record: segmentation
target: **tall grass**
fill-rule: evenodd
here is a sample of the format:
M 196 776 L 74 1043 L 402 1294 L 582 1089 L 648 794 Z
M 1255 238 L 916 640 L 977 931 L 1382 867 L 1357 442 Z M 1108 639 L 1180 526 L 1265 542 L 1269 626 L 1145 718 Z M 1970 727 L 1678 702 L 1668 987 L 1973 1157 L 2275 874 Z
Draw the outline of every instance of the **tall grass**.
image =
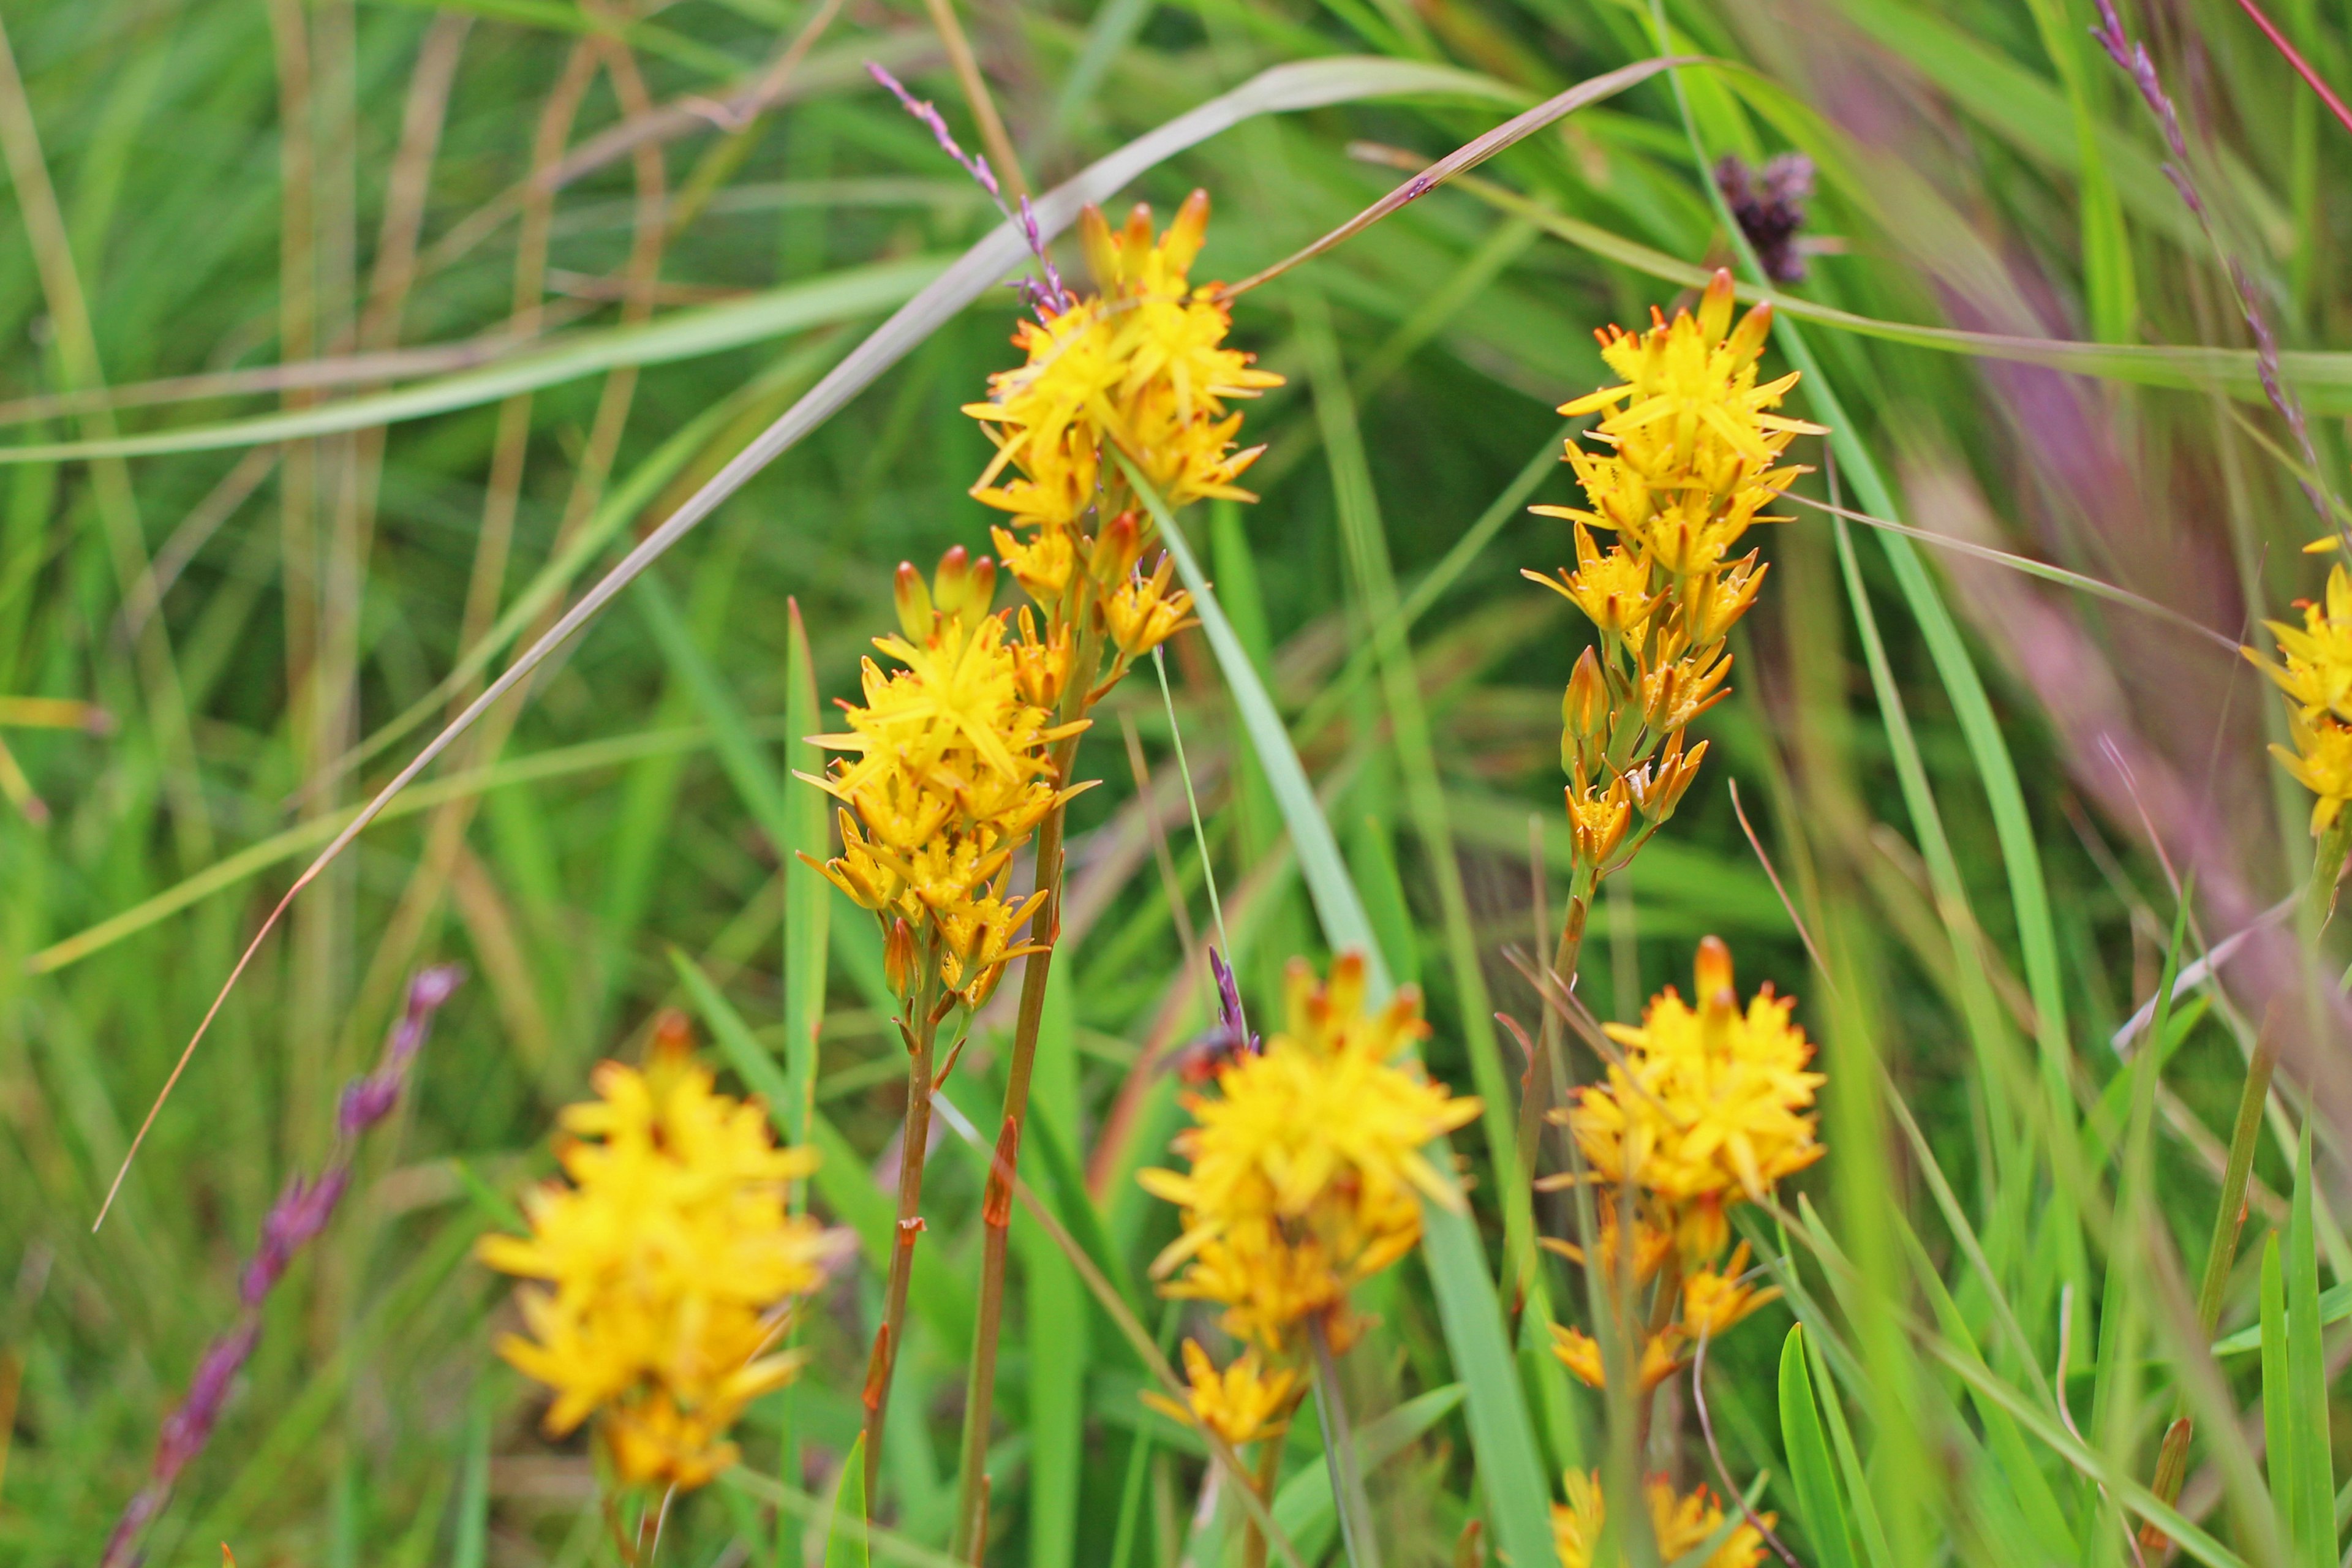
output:
M 2352 1268 L 2341 1219 L 2352 1083 L 2306 801 L 2263 753 L 2284 729 L 2264 682 L 2227 647 L 2315 591 L 2303 545 L 2343 521 L 2348 135 L 2239 5 L 2184 0 L 2125 16 L 2182 115 L 2201 225 L 2083 0 L 1106 0 L 1098 8 L 976 4 L 967 34 L 1018 166 L 1043 191 L 1166 208 L 1196 184 L 1219 213 L 1198 274 L 1238 279 L 1328 233 L 1419 168 L 1563 89 L 1669 52 L 1698 62 L 1647 73 L 1242 296 L 1234 335 L 1289 384 L 1251 407 L 1255 508 L 1212 502 L 1162 524 L 1205 622 L 1096 716 L 1072 809 L 1069 892 L 1037 1035 L 994 1421 L 987 1553 L 1034 1568 L 1199 1568 L 1243 1552 L 1243 1512 L 1196 1435 L 1140 1401 L 1182 1331 L 1146 1274 L 1174 1218 L 1134 1184 L 1182 1112 L 1171 1057 L 1214 1020 L 1202 947 L 1228 951 L 1253 1016 L 1278 1010 L 1281 965 L 1348 948 L 1420 985 L 1432 1075 L 1489 1103 L 1454 1140 L 1471 1203 L 1368 1291 L 1379 1324 L 1338 1370 L 1384 1560 L 1537 1568 L 1562 1471 L 1605 1466 L 1628 1440 L 1547 1352 L 1546 1319 L 1591 1322 L 1584 1275 L 1530 1244 L 1574 1236 L 1577 1204 L 1530 1197 L 1515 1145 L 1520 1067 L 1570 860 L 1555 765 L 1560 693 L 1587 630 L 1517 575 L 1571 559 L 1561 525 L 1524 512 L 1569 497 L 1554 405 L 1608 379 L 1589 333 L 1639 323 L 1722 265 L 1780 303 L 1772 363 L 1806 374 L 1790 411 L 1828 426 L 1739 642 L 1708 773 L 1594 910 L 1576 995 L 1600 1018 L 1630 1020 L 1719 932 L 1814 1037 L 1831 1153 L 1742 1229 L 1784 1296 L 1671 1386 L 1636 1459 L 1687 1486 L 1749 1490 L 1799 1563 L 2126 1563 L 2168 1550 L 2210 1563 L 2336 1563 L 2351 1490 L 2331 1454 Z M 587 1447 L 539 1430 L 541 1399 L 491 1352 L 511 1323 L 501 1283 L 469 1260 L 550 1173 L 553 1111 L 681 1006 L 734 1082 L 824 1153 L 811 1202 L 861 1254 L 799 1327 L 807 1373 L 746 1419 L 743 1463 L 664 1526 L 668 1563 L 940 1564 L 957 1532 L 957 1448 L 975 1321 L 984 1184 L 1007 1064 L 1013 984 L 942 1091 L 870 1538 L 835 1510 L 889 1249 L 907 1103 L 880 936 L 793 856 L 826 842 L 813 790 L 820 704 L 854 691 L 891 566 L 978 544 L 986 443 L 961 409 L 1012 358 L 1019 244 L 982 195 L 874 83 L 873 59 L 938 101 L 957 134 L 984 140 L 929 6 L 15 0 L 0 79 L 0 1559 L 95 1561 L 147 1472 L 159 1423 L 236 1311 L 238 1263 L 286 1181 L 334 1138 L 334 1097 L 395 1021 L 408 975 L 454 959 L 475 977 L 444 1012 L 404 1110 L 364 1148 L 337 1223 L 269 1297 L 259 1349 L 149 1536 L 155 1563 L 583 1565 L 613 1556 Z M 667 547 L 305 889 L 227 997 L 101 1226 L 90 1229 L 150 1104 L 264 917 L 354 812 L 631 550 Z M 1798 283 L 1766 284 L 1726 216 L 1713 170 L 1797 150 L 1817 171 Z M 1269 1509 L 1279 1552 L 1317 1563 L 1344 1551 L 1319 1426 L 1302 1415 Z M 2312 70 L 2352 83 L 2345 16 L 2309 0 L 2266 8 Z M 2280 417 L 2231 269 L 2284 350 L 2276 380 L 2310 418 L 2310 456 Z

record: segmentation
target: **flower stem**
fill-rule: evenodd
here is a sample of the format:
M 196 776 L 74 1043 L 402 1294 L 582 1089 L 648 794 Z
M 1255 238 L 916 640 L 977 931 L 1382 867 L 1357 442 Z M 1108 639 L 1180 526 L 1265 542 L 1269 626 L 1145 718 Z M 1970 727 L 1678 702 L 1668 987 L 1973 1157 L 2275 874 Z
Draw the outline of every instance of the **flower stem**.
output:
M 1309 1331 L 1315 1358 L 1318 1411 L 1323 1428 L 1326 1457 L 1350 1568 L 1381 1568 L 1379 1550 L 1357 1451 L 1325 1325 L 1319 1318 L 1310 1322 Z
M 977 1564 L 985 1542 L 986 1466 L 999 1345 L 1013 1188 L 1052 960 L 1058 940 L 1064 864 L 1066 806 L 1056 804 L 1040 826 L 1037 839 L 1036 884 L 1046 895 L 1034 920 L 1033 935 L 1045 946 L 1026 957 L 1008 1068 L 1003 1117 L 983 1197 L 983 1253 L 973 1348 L 969 1373 L 956 1511 L 950 1554 Z M 1100 640 L 1088 626 L 1081 630 L 1064 688 L 1061 715 L 1066 721 L 1081 717 L 1100 660 Z M 1056 743 L 1051 780 L 1057 793 L 1066 786 L 1074 768 L 1079 736 L 1073 734 Z
M 1253 1488 L 1261 1502 L 1271 1509 L 1279 1478 L 1286 1429 L 1276 1429 L 1259 1438 Z M 1245 1517 L 1243 1552 L 1244 1568 L 1266 1568 L 1268 1551 L 1265 1538 L 1254 1515 Z
M 940 940 L 934 927 L 926 939 L 919 973 L 901 1024 L 909 1050 L 909 1094 L 902 1139 L 895 1237 L 886 1291 L 884 1317 L 874 1342 L 863 1398 L 866 1503 L 869 1519 L 878 1494 L 883 1436 L 890 1386 L 903 1337 L 915 1243 L 924 1226 L 920 1205 L 930 1121 L 934 1053 L 941 990 Z
M 1559 1010 L 1547 1004 L 1541 1005 L 1536 1058 L 1530 1061 L 1521 1102 L 1517 1143 L 1517 1179 L 1523 1191 L 1536 1177 L 1546 1083 L 1559 1049 L 1562 1020 Z M 1566 917 L 1551 967 L 1563 988 L 1572 985 L 1587 921 L 1592 890 L 1580 868 L 1572 879 Z M 1508 1306 L 1515 1324 L 1535 1282 L 1536 1258 L 1533 1245 L 1522 1246 L 1513 1266 L 1514 1289 Z

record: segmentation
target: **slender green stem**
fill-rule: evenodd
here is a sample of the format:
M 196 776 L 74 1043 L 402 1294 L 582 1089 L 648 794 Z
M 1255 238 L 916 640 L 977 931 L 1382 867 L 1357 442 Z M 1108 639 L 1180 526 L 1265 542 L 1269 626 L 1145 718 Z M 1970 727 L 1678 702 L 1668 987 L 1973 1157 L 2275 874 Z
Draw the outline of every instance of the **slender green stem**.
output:
M 1025 959 L 1000 1129 L 984 1191 L 982 1279 L 968 1384 L 951 1555 L 976 1563 L 985 1545 L 986 1463 L 998 1356 L 1014 1183 L 1054 949 L 1058 944 L 1065 856 L 1065 808 L 1057 804 L 1039 827 L 1035 878 L 1045 898 L 1034 920 L 1033 936 L 1045 946 Z M 1080 627 L 1056 717 L 1066 723 L 1082 718 L 1101 662 L 1101 641 L 1089 615 Z M 1057 791 L 1065 787 L 1074 769 L 1079 736 L 1072 734 L 1055 744 L 1051 780 Z
M 1310 1322 L 1309 1332 L 1315 1362 L 1317 1403 L 1325 1441 L 1325 1454 L 1350 1568 L 1381 1568 L 1381 1559 L 1370 1504 L 1328 1338 L 1323 1322 L 1318 1319 Z
M 942 986 L 940 942 L 935 928 L 925 937 L 919 972 L 901 1024 L 909 1050 L 908 1099 L 902 1141 L 894 1242 L 886 1291 L 884 1316 L 872 1348 L 863 1399 L 866 1505 L 869 1518 L 878 1496 L 883 1437 L 890 1387 L 904 1334 L 914 1248 L 923 1226 L 920 1205 L 930 1121 L 934 1056 Z
M 1560 1045 L 1561 1018 L 1558 1009 L 1547 1005 L 1541 1006 L 1536 1058 L 1529 1064 L 1522 1095 L 1517 1151 L 1519 1190 L 1526 1191 L 1536 1177 L 1546 1076 L 1556 1062 Z M 1564 987 L 1573 982 L 1588 917 L 1591 891 L 1580 869 L 1572 881 L 1568 907 L 1551 970 Z M 1514 1290 L 1510 1304 L 1514 1316 L 1522 1309 L 1535 1282 L 1535 1250 L 1531 1245 L 1524 1247 L 1513 1266 Z
M 2251 1167 L 2262 1131 L 2277 1052 L 2274 1031 L 2267 1018 L 2258 1034 L 2242 1090 L 2199 1299 L 2199 1323 L 2201 1333 L 2210 1340 L 2220 1318 L 2246 1215 Z M 2168 1506 L 2177 1500 L 2186 1477 L 2192 1428 L 2186 1390 L 2177 1395 L 2173 1418 L 2162 1443 L 2150 1490 Z M 2153 1524 L 2143 1527 L 2141 1538 L 2145 1547 L 2161 1551 L 2168 1542 Z
M 1271 1508 L 1279 1479 L 1284 1446 L 1284 1432 L 1278 1429 L 1258 1439 L 1252 1485 L 1260 1501 Z M 1244 1520 L 1243 1568 L 1266 1568 L 1268 1551 L 1266 1540 L 1254 1515 Z

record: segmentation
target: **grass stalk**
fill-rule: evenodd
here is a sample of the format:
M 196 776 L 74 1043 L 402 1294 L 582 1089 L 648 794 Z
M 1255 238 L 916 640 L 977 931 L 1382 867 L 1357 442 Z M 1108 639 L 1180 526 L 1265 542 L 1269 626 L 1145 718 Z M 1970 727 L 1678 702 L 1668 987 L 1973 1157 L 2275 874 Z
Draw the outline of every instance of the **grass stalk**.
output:
M 898 1026 L 908 1051 L 908 1100 L 902 1136 L 893 1240 L 882 1321 L 873 1342 L 862 1399 L 866 1496 L 869 1518 L 878 1499 L 882 1463 L 882 1445 L 890 1389 L 903 1342 L 915 1247 L 925 1224 L 920 1210 L 931 1120 L 935 1042 L 943 1010 L 942 946 L 935 930 L 925 939 L 916 980 Z
M 1002 1328 L 1003 1302 L 1015 1180 L 1055 948 L 1058 942 L 1064 878 L 1066 806 L 1057 804 L 1039 826 L 1035 883 L 1047 896 L 1033 919 L 1033 933 L 1045 947 L 1024 959 L 1024 970 L 1001 1121 L 982 1200 L 982 1268 L 967 1394 L 951 1555 L 976 1563 L 984 1546 L 988 1488 L 985 1471 Z M 1081 626 L 1059 704 L 1061 723 L 1083 717 L 1098 672 L 1102 640 L 1090 623 Z M 1051 781 L 1057 793 L 1068 787 L 1081 735 L 1072 734 L 1056 743 Z
M 1323 1429 L 1325 1453 L 1347 1557 L 1351 1568 L 1381 1568 L 1380 1547 L 1356 1445 L 1326 1326 L 1319 1318 L 1309 1322 L 1309 1335 L 1314 1357 L 1317 1407 Z

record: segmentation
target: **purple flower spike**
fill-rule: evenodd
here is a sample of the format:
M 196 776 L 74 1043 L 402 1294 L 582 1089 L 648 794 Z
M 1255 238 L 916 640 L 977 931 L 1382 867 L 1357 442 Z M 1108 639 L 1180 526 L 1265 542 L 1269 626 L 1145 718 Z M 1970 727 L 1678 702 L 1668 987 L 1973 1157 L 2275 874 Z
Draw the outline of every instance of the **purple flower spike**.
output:
M 244 1368 L 257 1342 L 259 1323 L 250 1321 L 213 1342 L 200 1363 L 184 1400 L 163 1424 L 154 1467 L 155 1479 L 167 1486 L 205 1445 L 218 1419 L 236 1375 Z
M 137 1545 L 147 1525 L 164 1509 L 178 1474 L 207 1446 L 236 1379 L 257 1344 L 263 1304 L 298 1253 L 323 1231 L 352 1181 L 352 1146 L 359 1135 L 385 1117 L 396 1103 L 407 1067 L 423 1046 L 436 1013 L 464 979 L 461 968 L 442 964 L 419 972 L 411 982 L 404 1012 L 388 1037 L 376 1070 L 348 1084 L 339 1100 L 336 1118 L 337 1148 L 327 1168 L 315 1179 L 293 1176 L 266 1217 L 255 1251 L 239 1280 L 240 1310 L 236 1324 L 208 1347 L 180 1405 L 162 1423 L 148 1481 L 126 1504 L 100 1559 L 100 1568 L 135 1568 L 142 1559 Z
M 1025 279 L 1014 286 L 1040 321 L 1049 321 L 1071 306 L 1073 299 L 1047 252 L 1042 230 L 1027 195 L 1020 196 L 1017 214 L 1006 208 L 998 180 L 984 156 L 966 153 L 955 140 L 933 102 L 916 99 L 886 68 L 869 59 L 866 68 L 873 78 L 894 95 L 906 111 L 929 130 L 940 146 L 982 186 L 1001 211 L 1018 226 L 1044 278 L 1042 284 Z
M 877 62 L 868 61 L 866 68 L 873 78 L 893 94 L 910 115 L 929 129 L 940 147 L 963 168 L 1002 206 L 1001 188 L 984 156 L 966 153 L 956 142 L 939 111 L 931 101 L 918 100 L 887 70 Z
M 1208 956 L 1218 987 L 1220 1002 L 1220 1028 L 1234 1044 L 1235 1049 L 1257 1055 L 1263 1048 L 1260 1037 L 1248 1030 L 1234 972 L 1214 947 L 1210 947 Z
M 2100 23 L 2089 31 L 2113 62 L 2128 76 L 2158 124 L 2171 157 L 2162 169 L 2216 249 L 2224 248 L 2191 174 L 2189 153 L 2177 108 L 2143 43 L 2129 37 L 2113 0 L 2096 0 Z M 2224 255 L 2241 314 L 2254 340 L 2259 378 L 2270 404 L 2288 426 L 2311 477 L 2298 482 L 2323 525 L 2352 542 L 2336 521 L 2334 505 L 2316 477 L 2325 470 L 2311 438 L 2303 405 L 2284 384 L 2280 374 L 2278 344 L 2261 305 L 2255 286 L 2236 257 Z

